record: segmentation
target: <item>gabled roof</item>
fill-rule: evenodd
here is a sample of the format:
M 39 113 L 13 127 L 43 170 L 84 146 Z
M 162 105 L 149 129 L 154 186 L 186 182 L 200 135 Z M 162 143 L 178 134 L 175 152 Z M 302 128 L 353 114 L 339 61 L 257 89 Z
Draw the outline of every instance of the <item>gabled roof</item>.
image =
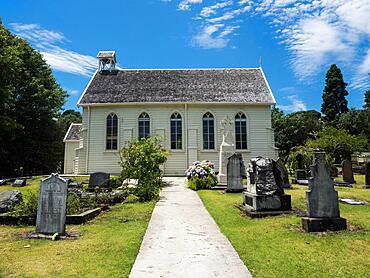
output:
M 145 102 L 156 103 L 164 103 L 168 102 L 175 103 L 238 103 L 261 104 L 274 104 L 275 100 L 263 72 L 261 68 L 241 69 L 233 69 L 186 69 L 120 70 L 109 73 L 105 72 L 96 72 L 79 100 L 78 105 L 139 103 Z
M 63 140 L 64 142 L 67 141 L 79 141 L 80 139 L 80 133 L 82 126 L 82 124 L 80 123 L 71 123 L 71 124 Z

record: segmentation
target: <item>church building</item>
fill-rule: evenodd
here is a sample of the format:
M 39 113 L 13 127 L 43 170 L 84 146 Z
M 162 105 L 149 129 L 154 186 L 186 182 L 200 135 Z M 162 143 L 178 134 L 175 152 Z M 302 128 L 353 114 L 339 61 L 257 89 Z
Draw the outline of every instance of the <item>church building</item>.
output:
M 223 127 L 222 120 L 231 119 L 233 144 L 234 151 L 242 154 L 244 161 L 248 162 L 251 157 L 260 156 L 276 159 L 278 154 L 274 144 L 274 133 L 271 127 L 271 106 L 275 104 L 274 97 L 261 67 L 257 68 L 172 69 L 116 69 L 116 55 L 114 51 L 100 51 L 98 55 L 99 61 L 98 69 L 91 79 L 77 104 L 83 111 L 82 125 L 72 124 L 65 137 L 65 174 L 89 174 L 95 172 L 106 172 L 117 175 L 120 171 L 120 160 L 119 151 L 128 141 L 149 136 L 161 136 L 166 149 L 171 152 L 164 166 L 164 174 L 168 176 L 183 176 L 189 164 L 195 161 L 209 160 L 215 163 L 216 173 L 219 166 L 220 146 L 222 142 Z

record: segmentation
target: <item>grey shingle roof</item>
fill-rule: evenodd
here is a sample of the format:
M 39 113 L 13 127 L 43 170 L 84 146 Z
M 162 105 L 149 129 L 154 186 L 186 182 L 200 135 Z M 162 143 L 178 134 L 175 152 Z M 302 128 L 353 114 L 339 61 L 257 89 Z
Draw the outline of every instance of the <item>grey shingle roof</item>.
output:
M 80 124 L 72 123 L 69 128 L 64 138 L 64 141 L 75 141 L 80 139 L 80 133 L 82 126 L 82 124 Z
M 96 73 L 78 104 L 81 105 L 92 104 L 146 102 L 212 102 L 245 103 L 266 103 L 271 104 L 275 102 L 268 85 L 260 68 L 252 69 L 192 69 L 170 70 L 121 70 L 114 73 Z

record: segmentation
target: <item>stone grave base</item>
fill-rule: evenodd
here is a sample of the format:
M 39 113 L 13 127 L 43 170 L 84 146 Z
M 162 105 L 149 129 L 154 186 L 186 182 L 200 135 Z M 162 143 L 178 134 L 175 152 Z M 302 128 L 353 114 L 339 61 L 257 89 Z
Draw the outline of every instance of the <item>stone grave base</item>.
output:
M 46 234 L 38 233 L 34 232 L 36 233 L 29 233 L 22 235 L 23 238 L 30 239 L 36 239 L 55 240 L 66 240 L 77 239 L 79 235 L 76 233 L 67 233 L 58 235 L 53 239 L 54 236 L 51 234 Z
M 370 189 L 370 184 L 366 184 L 365 187 L 365 189 Z
M 259 195 L 253 194 L 249 192 L 243 192 L 243 205 L 248 209 L 252 211 L 291 211 L 291 196 L 286 194 L 282 195 Z
M 351 184 L 343 181 L 334 181 L 334 185 L 336 186 L 347 187 L 353 187 Z
M 308 181 L 307 179 L 303 179 L 299 180 L 301 179 L 296 180 L 298 179 L 293 179 L 292 182 L 293 184 L 304 185 L 308 185 Z
M 239 193 L 244 191 L 244 186 L 243 188 L 237 189 L 230 189 L 226 188 L 226 192 L 229 193 Z
M 292 210 L 280 210 L 262 211 L 255 211 L 248 207 L 242 204 L 236 204 L 235 207 L 236 207 L 244 213 L 245 213 L 245 215 L 253 219 L 254 218 L 261 218 L 273 216 L 276 216 L 284 214 L 289 214 L 293 212 Z
M 340 217 L 338 218 L 317 218 L 303 217 L 302 220 L 302 225 L 303 229 L 307 232 L 315 232 L 336 231 L 343 230 L 347 229 L 347 226 L 346 219 Z
M 237 192 L 235 191 L 228 191 L 227 189 L 227 185 L 222 185 L 218 184 L 218 185 L 211 187 L 211 190 L 225 190 L 227 192 Z M 239 191 L 236 191 L 240 193 L 241 192 L 245 190 L 247 190 L 247 186 L 243 185 L 243 190 Z

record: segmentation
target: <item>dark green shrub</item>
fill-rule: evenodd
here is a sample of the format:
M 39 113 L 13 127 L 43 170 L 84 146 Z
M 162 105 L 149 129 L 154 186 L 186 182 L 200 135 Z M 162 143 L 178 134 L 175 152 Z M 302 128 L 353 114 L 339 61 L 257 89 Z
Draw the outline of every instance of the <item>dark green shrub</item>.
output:
M 14 216 L 24 216 L 35 217 L 37 216 L 38 198 L 38 192 L 30 191 L 26 192 L 23 197 L 23 202 L 22 202 L 14 207 L 14 209 L 10 214 Z
M 111 177 L 109 181 L 111 187 L 113 188 L 117 188 L 121 186 L 122 184 L 122 179 L 118 176 L 113 176 L 115 177 Z
M 161 142 L 157 137 L 148 137 L 150 138 L 145 138 L 134 140 L 128 143 L 128 145 L 121 150 L 121 166 L 122 168 L 120 177 L 122 181 L 128 179 L 134 179 L 138 180 L 137 187 L 130 189 L 132 193 L 138 197 L 140 201 L 149 201 L 158 197 L 160 189 L 162 185 L 162 172 L 160 169 L 160 165 L 166 161 L 167 151 L 162 147 Z
M 201 177 L 203 178 L 197 177 L 192 177 L 192 178 L 188 180 L 187 184 L 190 189 L 194 190 L 209 189 L 213 186 L 216 186 L 217 184 L 217 178 L 214 176 L 209 176 L 205 177 Z

